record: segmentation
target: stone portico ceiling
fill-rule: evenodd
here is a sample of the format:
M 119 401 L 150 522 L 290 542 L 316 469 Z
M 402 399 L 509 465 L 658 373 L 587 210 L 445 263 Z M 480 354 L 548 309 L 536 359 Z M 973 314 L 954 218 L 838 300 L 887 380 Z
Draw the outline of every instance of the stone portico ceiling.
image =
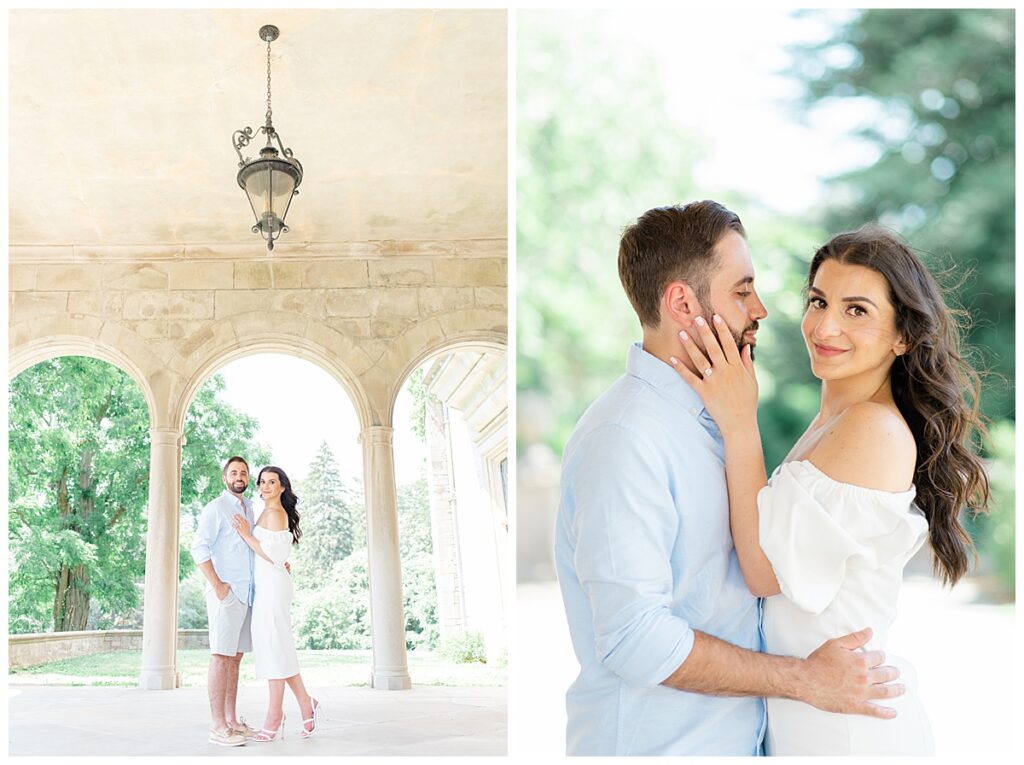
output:
M 244 194 L 236 185 L 237 156 L 230 143 L 233 130 L 260 126 L 265 114 L 266 50 L 256 31 L 267 22 L 279 26 L 282 36 L 272 45 L 274 125 L 305 168 L 305 179 L 287 220 L 292 231 L 280 239 L 281 254 L 304 245 L 393 240 L 506 239 L 506 20 L 501 10 L 172 10 L 21 11 L 9 13 L 10 244 L 15 248 L 71 245 L 112 250 L 150 246 L 231 247 L 261 258 L 265 253 Z

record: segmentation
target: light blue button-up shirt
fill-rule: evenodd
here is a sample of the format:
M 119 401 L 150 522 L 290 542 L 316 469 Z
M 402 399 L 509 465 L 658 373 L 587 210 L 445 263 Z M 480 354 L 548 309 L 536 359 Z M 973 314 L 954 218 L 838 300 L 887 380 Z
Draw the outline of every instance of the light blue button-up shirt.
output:
M 243 497 L 241 505 L 238 498 L 225 489 L 218 497 L 206 505 L 200 514 L 191 551 L 194 561 L 198 564 L 212 559 L 214 569 L 221 580 L 229 584 L 238 601 L 252 606 L 254 598 L 253 576 L 254 553 L 233 527 L 233 516 L 241 511 L 244 503 L 244 514 L 252 527 L 254 523 L 252 503 Z M 212 592 L 212 586 L 207 581 L 206 593 Z
M 668 365 L 635 345 L 629 349 L 627 373 L 587 409 L 565 447 L 555 547 L 556 566 L 580 673 L 567 692 L 567 752 L 572 755 L 759 755 L 766 717 L 762 698 L 720 697 L 683 692 L 661 685 L 689 656 L 696 629 L 748 650 L 761 650 L 760 603 L 745 586 L 730 533 L 723 439 L 695 391 Z

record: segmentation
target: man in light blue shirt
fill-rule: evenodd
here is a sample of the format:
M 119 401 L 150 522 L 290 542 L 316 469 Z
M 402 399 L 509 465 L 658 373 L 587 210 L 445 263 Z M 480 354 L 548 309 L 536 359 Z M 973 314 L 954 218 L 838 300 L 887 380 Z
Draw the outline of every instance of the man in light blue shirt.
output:
M 767 718 L 762 696 L 794 698 L 834 712 L 848 712 L 871 696 L 864 670 L 882 662 L 852 649 L 867 642 L 870 630 L 829 641 L 805 660 L 761 654 L 760 603 L 745 586 L 730 533 L 723 439 L 697 394 L 668 363 L 673 355 L 691 365 L 678 340 L 680 329 L 699 339 L 693 325 L 718 313 L 741 345 L 755 346 L 758 323 L 768 314 L 753 288 L 754 272 L 739 216 L 712 201 L 649 210 L 624 232 L 619 251 L 619 274 L 643 328 L 643 342 L 629 349 L 626 374 L 587 409 L 565 447 L 555 547 L 556 566 L 580 673 L 567 694 L 567 752 L 574 755 L 760 755 Z
M 208 676 L 208 689 L 212 720 L 208 742 L 225 746 L 243 745 L 257 732 L 236 716 L 237 688 L 240 663 L 243 653 L 252 651 L 251 616 L 254 595 L 253 576 L 254 554 L 235 529 L 231 520 L 236 513 L 244 514 L 251 527 L 255 522 L 252 503 L 244 496 L 249 484 L 248 463 L 240 456 L 228 458 L 222 473 L 225 489 L 219 496 L 204 507 L 199 518 L 191 552 L 197 566 L 208 582 L 205 592 L 208 616 L 211 660 Z

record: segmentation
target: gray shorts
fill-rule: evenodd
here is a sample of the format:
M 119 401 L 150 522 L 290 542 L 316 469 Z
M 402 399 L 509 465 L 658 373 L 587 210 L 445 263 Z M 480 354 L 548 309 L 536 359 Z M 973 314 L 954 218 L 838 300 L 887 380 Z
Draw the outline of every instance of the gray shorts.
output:
M 222 601 L 218 600 L 215 592 L 211 591 L 206 594 L 206 601 L 208 616 L 210 652 L 217 655 L 234 656 L 239 652 L 252 652 L 251 625 L 252 608 L 238 600 L 233 591 L 229 591 L 227 597 Z

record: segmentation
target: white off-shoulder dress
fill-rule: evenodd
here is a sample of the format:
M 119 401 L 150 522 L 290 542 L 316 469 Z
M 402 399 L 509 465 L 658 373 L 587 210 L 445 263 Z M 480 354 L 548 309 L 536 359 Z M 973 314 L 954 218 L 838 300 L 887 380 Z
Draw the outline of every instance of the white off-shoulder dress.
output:
M 255 659 L 255 674 L 257 679 L 283 679 L 299 673 L 299 667 L 290 620 L 290 610 L 293 594 L 293 587 L 291 577 L 284 567 L 292 547 L 292 534 L 289 530 L 272 531 L 256 525 L 252 534 L 259 540 L 263 552 L 272 560 L 272 564 L 259 555 L 255 555 L 254 572 L 254 585 L 255 593 L 252 616 L 252 640 Z
M 896 612 L 904 565 L 927 539 L 927 521 L 914 503 L 915 487 L 903 492 L 888 492 L 837 482 L 806 460 L 781 464 L 758 496 L 760 542 L 780 584 L 781 594 L 766 599 L 762 616 L 767 652 L 804 658 L 826 641 L 870 626 L 874 632 L 868 650 L 886 650 L 887 637 Z M 916 671 L 907 661 L 886 652 L 886 663 L 899 667 L 907 691 L 904 696 L 879 702 L 897 709 L 898 717 L 890 720 L 825 712 L 804 703 L 783 699 L 768 699 L 767 753 L 771 755 L 925 755 L 933 753 L 931 730 L 917 692 Z

